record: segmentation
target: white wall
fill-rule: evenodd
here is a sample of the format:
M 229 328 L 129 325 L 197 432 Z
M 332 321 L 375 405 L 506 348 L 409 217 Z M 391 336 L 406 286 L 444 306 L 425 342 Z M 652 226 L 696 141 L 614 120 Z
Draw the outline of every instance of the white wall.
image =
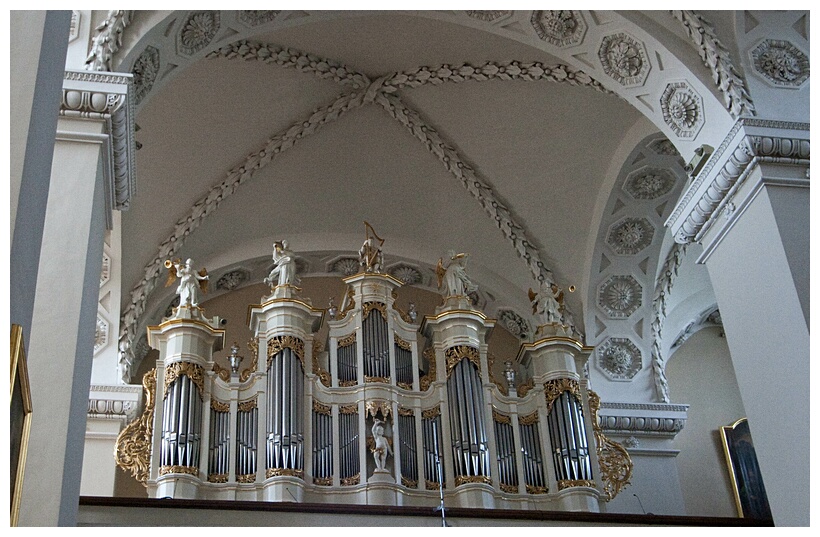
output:
M 737 517 L 737 512 L 719 432 L 720 426 L 729 425 L 745 415 L 726 339 L 720 336 L 722 329 L 718 327 L 707 327 L 692 335 L 670 358 L 666 370 L 674 402 L 689 404 L 688 418 L 684 428 L 675 439 L 675 447 L 681 451 L 677 458 L 678 472 L 685 503 L 687 515 L 696 516 Z

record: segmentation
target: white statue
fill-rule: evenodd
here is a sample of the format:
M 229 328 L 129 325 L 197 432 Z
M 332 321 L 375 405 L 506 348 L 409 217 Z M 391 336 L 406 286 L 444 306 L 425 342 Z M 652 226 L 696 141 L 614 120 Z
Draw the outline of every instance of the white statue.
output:
M 380 273 L 384 262 L 381 247 L 385 241 L 378 237 L 370 224 L 365 221 L 365 230 L 366 238 L 359 251 L 360 266 L 364 272 L 369 272 Z
M 169 260 L 164 263 L 169 272 L 165 286 L 168 287 L 178 278 L 180 279 L 176 292 L 180 299 L 180 307 L 198 307 L 198 289 L 201 289 L 203 293 L 207 293 L 209 276 L 204 268 L 197 273 L 192 266 L 192 261 L 189 257 L 183 265 L 179 259 L 172 262 Z
M 529 291 L 529 296 L 533 309 L 533 313 L 539 316 L 544 325 L 561 322 L 561 314 L 563 298 L 563 291 L 554 283 L 545 280 L 540 283 L 539 293 L 535 293 L 531 288 Z
M 438 288 L 441 289 L 443 282 L 446 286 L 444 292 L 444 297 L 455 296 L 466 296 L 473 292 L 477 291 L 478 286 L 471 281 L 466 273 L 466 261 L 469 254 L 463 253 L 456 254 L 454 251 L 449 251 L 450 260 L 446 268 L 443 265 L 441 257 L 436 268 L 436 273 L 438 277 Z
M 293 285 L 296 272 L 295 257 L 292 251 L 288 249 L 288 242 L 285 240 L 274 242 L 272 258 L 275 264 L 269 275 L 262 281 L 272 286 Z
M 377 472 L 383 472 L 388 471 L 386 468 L 386 462 L 388 455 L 393 454 L 387 439 L 384 435 L 384 421 L 376 419 L 372 428 L 374 443 L 373 454 Z

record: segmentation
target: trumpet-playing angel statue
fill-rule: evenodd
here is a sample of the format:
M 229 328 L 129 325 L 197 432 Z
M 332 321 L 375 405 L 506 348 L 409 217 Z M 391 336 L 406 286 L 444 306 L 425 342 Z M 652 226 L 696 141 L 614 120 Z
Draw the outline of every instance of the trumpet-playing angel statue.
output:
M 440 257 L 436 268 L 436 272 L 438 281 L 438 288 L 441 289 L 443 284 L 445 285 L 444 294 L 445 297 L 454 296 L 466 296 L 473 292 L 477 291 L 478 287 L 475 283 L 471 281 L 466 272 L 466 262 L 469 254 L 464 253 L 456 253 L 451 250 L 448 254 L 450 260 L 445 268 Z
M 180 299 L 180 306 L 198 307 L 198 289 L 207 294 L 209 277 L 205 268 L 201 269 L 198 273 L 192 266 L 192 259 L 188 258 L 184 264 L 178 259 L 173 261 L 169 260 L 165 261 L 165 266 L 169 271 L 165 286 L 166 287 L 170 286 L 178 278 L 180 279 L 176 292 Z

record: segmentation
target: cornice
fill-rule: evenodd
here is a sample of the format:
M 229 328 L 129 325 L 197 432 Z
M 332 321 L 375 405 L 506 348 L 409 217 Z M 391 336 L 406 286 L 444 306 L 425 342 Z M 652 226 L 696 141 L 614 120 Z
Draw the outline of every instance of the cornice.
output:
M 623 435 L 651 436 L 673 438 L 685 427 L 689 405 L 652 403 L 648 404 L 636 403 L 602 403 L 598 414 L 601 427 L 607 433 Z
M 681 198 L 665 225 L 670 227 L 676 242 L 683 244 L 698 241 L 730 196 L 755 167 L 761 159 L 784 159 L 794 164 L 807 164 L 810 156 L 810 123 L 777 121 L 752 118 L 741 118 L 734 125 L 712 156 Z

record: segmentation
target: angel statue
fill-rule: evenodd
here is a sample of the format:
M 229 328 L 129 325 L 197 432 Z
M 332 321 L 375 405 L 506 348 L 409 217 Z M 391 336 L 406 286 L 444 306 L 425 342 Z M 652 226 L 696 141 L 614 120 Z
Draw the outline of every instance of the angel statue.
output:
M 269 275 L 263 281 L 272 287 L 286 285 L 293 285 L 296 271 L 295 258 L 294 253 L 288 249 L 288 243 L 285 239 L 281 241 L 276 241 L 273 245 L 273 251 L 272 258 L 275 264 Z
M 445 297 L 454 296 L 467 296 L 471 293 L 477 291 L 478 286 L 470 280 L 466 273 L 466 261 L 469 254 L 463 253 L 456 254 L 452 249 L 448 254 L 451 260 L 445 268 L 440 257 L 436 268 L 436 272 L 438 279 L 438 288 L 442 289 L 442 283 L 446 284 L 445 292 Z
M 383 255 L 381 247 L 384 242 L 375 232 L 373 228 L 369 223 L 365 221 L 365 232 L 366 238 L 362 246 L 359 251 L 360 266 L 364 272 L 371 272 L 380 273 L 383 265 Z
M 560 323 L 562 319 L 561 311 L 563 308 L 563 292 L 555 283 L 545 280 L 540 283 L 539 293 L 535 293 L 532 289 L 529 289 L 528 295 L 533 307 L 533 313 L 539 316 L 544 325 L 549 324 Z
M 386 462 L 388 455 L 392 455 L 392 452 L 388 441 L 384 435 L 384 421 L 376 419 L 372 428 L 374 443 L 373 454 L 376 466 L 376 472 L 382 472 L 386 471 Z
M 169 286 L 178 278 L 180 279 L 176 292 L 179 296 L 180 300 L 180 306 L 198 307 L 198 293 L 197 288 L 201 289 L 203 293 L 207 293 L 209 277 L 205 268 L 201 269 L 198 273 L 192 268 L 192 259 L 188 258 L 183 266 L 180 259 L 172 261 L 168 260 L 165 263 L 165 267 L 169 269 L 168 277 L 166 281 L 165 287 Z

